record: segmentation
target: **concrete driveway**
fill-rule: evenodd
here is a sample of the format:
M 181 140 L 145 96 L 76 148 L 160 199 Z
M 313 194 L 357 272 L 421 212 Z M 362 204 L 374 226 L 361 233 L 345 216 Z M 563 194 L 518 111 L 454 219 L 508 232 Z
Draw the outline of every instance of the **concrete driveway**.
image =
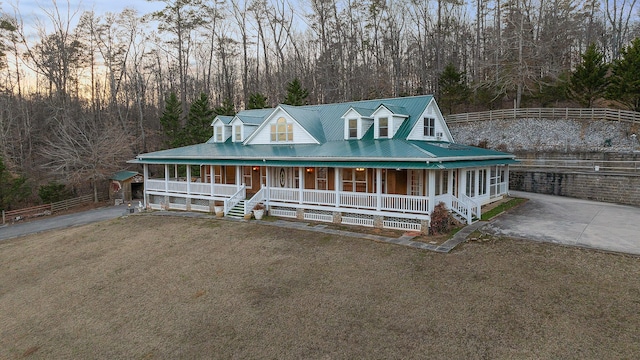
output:
M 12 224 L 0 228 L 0 240 L 4 240 L 13 238 L 37 233 L 50 230 L 82 225 L 115 218 L 124 215 L 127 209 L 127 205 L 121 205 L 117 206 L 110 206 L 64 215 L 49 217 L 44 217 L 28 222 Z
M 484 231 L 492 234 L 596 249 L 640 255 L 640 207 L 629 206 L 563 197 L 523 192 L 511 191 L 512 196 L 528 198 L 528 202 L 509 212 L 498 217 L 483 227 Z

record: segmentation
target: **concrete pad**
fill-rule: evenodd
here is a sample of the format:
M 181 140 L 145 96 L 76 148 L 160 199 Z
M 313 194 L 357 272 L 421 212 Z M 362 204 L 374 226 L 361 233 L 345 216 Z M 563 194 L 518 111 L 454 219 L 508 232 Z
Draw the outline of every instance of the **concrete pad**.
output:
M 513 210 L 496 218 L 483 227 L 484 231 L 492 234 L 596 249 L 640 255 L 640 207 L 622 205 L 556 196 L 522 192 L 510 192 L 514 196 L 528 198 L 528 202 Z

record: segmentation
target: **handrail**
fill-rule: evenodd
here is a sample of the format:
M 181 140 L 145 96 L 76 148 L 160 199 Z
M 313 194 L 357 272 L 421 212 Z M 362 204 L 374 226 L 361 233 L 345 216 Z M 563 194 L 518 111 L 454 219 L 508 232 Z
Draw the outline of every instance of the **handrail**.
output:
M 469 215 L 474 215 L 479 219 L 481 216 L 481 205 L 476 201 L 472 198 L 465 194 L 462 194 L 462 197 L 468 208 L 471 214 Z
M 249 200 L 245 202 L 244 207 L 244 214 L 246 214 L 250 213 L 257 204 L 262 201 L 266 199 L 265 195 L 266 193 L 266 186 L 262 185 L 260 190 Z
M 237 205 L 240 201 L 246 197 L 246 185 L 242 184 L 239 190 L 233 195 L 229 198 L 224 200 L 224 215 L 227 215 L 231 209 Z
M 598 108 L 522 108 L 518 109 L 509 109 L 493 110 L 480 112 L 453 114 L 446 116 L 446 123 L 456 123 L 482 121 L 518 119 L 525 118 L 571 119 L 619 121 L 635 123 L 640 123 L 640 112 L 616 109 Z

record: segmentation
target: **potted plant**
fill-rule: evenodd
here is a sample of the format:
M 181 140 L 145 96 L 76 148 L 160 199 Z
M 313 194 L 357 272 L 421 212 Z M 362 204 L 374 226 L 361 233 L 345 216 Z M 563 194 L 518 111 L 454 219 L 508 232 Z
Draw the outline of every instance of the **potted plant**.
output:
M 262 218 L 264 215 L 265 208 L 263 204 L 261 203 L 257 203 L 253 209 L 253 211 L 254 217 L 258 220 L 262 219 Z
M 223 217 L 224 215 L 224 206 L 217 202 L 216 202 L 214 206 L 214 212 L 217 217 Z

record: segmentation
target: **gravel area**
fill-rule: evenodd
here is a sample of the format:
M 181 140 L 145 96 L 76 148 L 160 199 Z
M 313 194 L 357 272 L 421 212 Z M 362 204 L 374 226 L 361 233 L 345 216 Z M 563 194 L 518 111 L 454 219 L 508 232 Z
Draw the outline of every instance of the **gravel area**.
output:
M 448 124 L 456 142 L 471 145 L 478 145 L 486 142 L 487 147 L 510 152 L 523 151 L 560 151 L 564 152 L 587 151 L 631 151 L 640 149 L 640 143 L 630 135 L 636 133 L 640 138 L 640 126 L 624 122 L 574 120 L 552 119 L 532 119 L 498 120 Z

